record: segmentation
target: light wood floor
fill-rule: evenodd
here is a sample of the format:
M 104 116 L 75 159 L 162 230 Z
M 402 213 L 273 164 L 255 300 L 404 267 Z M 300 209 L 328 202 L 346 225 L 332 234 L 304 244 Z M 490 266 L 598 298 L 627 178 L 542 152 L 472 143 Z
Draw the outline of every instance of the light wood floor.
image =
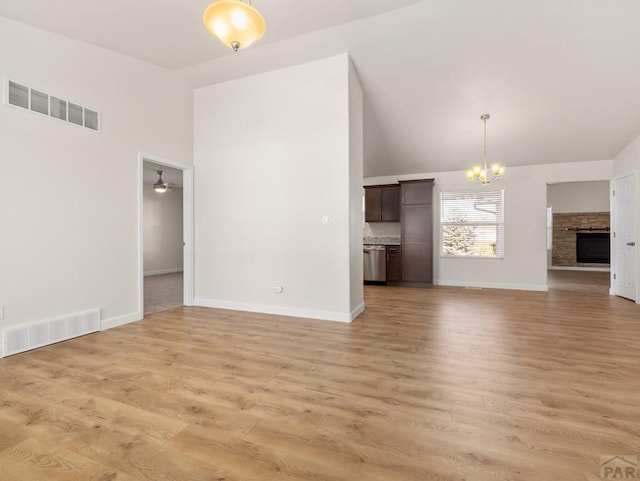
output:
M 337 481 L 520 480 L 524 481 L 599 480 L 600 455 L 640 455 L 640 307 L 624 299 L 562 291 L 546 293 L 448 288 L 416 289 L 369 286 L 365 289 L 367 310 L 352 325 L 196 308 L 181 308 L 154 315 L 141 322 L 0 360 L 0 481 L 78 480 L 123 481 Z
M 548 288 L 554 290 L 575 291 L 587 294 L 608 295 L 610 286 L 610 272 L 602 271 L 581 271 L 559 270 L 548 270 Z

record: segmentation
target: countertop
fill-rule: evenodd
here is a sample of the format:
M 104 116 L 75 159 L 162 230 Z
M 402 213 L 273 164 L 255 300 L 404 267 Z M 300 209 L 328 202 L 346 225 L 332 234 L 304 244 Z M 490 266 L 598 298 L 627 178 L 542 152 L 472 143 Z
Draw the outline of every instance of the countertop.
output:
M 368 245 L 401 245 L 401 236 L 365 236 L 363 239 L 363 244 Z

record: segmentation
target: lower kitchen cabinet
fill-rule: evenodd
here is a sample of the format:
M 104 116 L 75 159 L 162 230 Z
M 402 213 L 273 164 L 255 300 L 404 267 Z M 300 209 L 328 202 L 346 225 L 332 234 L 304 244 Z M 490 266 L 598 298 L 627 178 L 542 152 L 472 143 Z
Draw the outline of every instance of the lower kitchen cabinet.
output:
M 386 278 L 387 282 L 402 282 L 402 250 L 401 246 L 386 246 Z

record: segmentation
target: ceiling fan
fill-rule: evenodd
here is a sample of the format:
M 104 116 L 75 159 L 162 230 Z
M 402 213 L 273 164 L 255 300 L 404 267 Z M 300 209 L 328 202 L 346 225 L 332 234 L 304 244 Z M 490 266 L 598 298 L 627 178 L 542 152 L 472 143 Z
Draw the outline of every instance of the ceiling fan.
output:
M 155 192 L 160 193 L 164 193 L 168 191 L 168 190 L 172 190 L 174 186 L 170 184 L 163 180 L 162 175 L 163 177 L 164 171 L 162 170 L 155 170 L 155 171 L 158 175 L 158 180 L 153 184 L 154 190 Z
M 155 192 L 162 193 L 166 192 L 168 189 L 168 183 L 165 182 L 162 178 L 162 176 L 164 172 L 163 170 L 159 170 L 155 172 L 157 173 L 159 177 L 157 181 L 154 185 L 154 188 Z

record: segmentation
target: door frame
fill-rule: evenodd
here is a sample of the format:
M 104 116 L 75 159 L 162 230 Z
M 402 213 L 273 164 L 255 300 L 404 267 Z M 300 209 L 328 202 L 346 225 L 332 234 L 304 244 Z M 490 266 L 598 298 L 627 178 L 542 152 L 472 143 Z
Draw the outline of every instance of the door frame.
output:
M 139 151 L 138 156 L 138 237 L 138 318 L 142 319 L 144 314 L 144 234 L 143 209 L 144 205 L 143 186 L 144 161 L 152 162 L 159 165 L 181 170 L 183 174 L 183 301 L 185 306 L 192 306 L 194 297 L 193 283 L 194 279 L 194 254 L 193 243 L 194 221 L 193 196 L 193 166 L 186 164 L 166 159 Z
M 634 171 L 629 173 L 612 178 L 610 182 L 611 216 L 612 232 L 617 231 L 619 227 L 615 224 L 617 204 L 613 194 L 615 182 L 627 177 L 631 177 L 637 204 L 638 197 L 640 197 L 640 192 L 638 189 L 638 175 Z M 611 281 L 610 295 L 618 295 L 616 288 L 614 277 L 617 259 L 615 253 L 615 239 L 611 244 Z M 640 268 L 638 263 L 640 260 L 640 255 L 636 253 L 636 265 L 632 267 L 635 269 L 635 299 L 631 299 L 640 305 L 640 297 L 639 293 L 640 289 Z M 640 225 L 638 225 L 637 211 L 636 210 L 635 223 L 635 234 L 637 239 L 640 230 Z

